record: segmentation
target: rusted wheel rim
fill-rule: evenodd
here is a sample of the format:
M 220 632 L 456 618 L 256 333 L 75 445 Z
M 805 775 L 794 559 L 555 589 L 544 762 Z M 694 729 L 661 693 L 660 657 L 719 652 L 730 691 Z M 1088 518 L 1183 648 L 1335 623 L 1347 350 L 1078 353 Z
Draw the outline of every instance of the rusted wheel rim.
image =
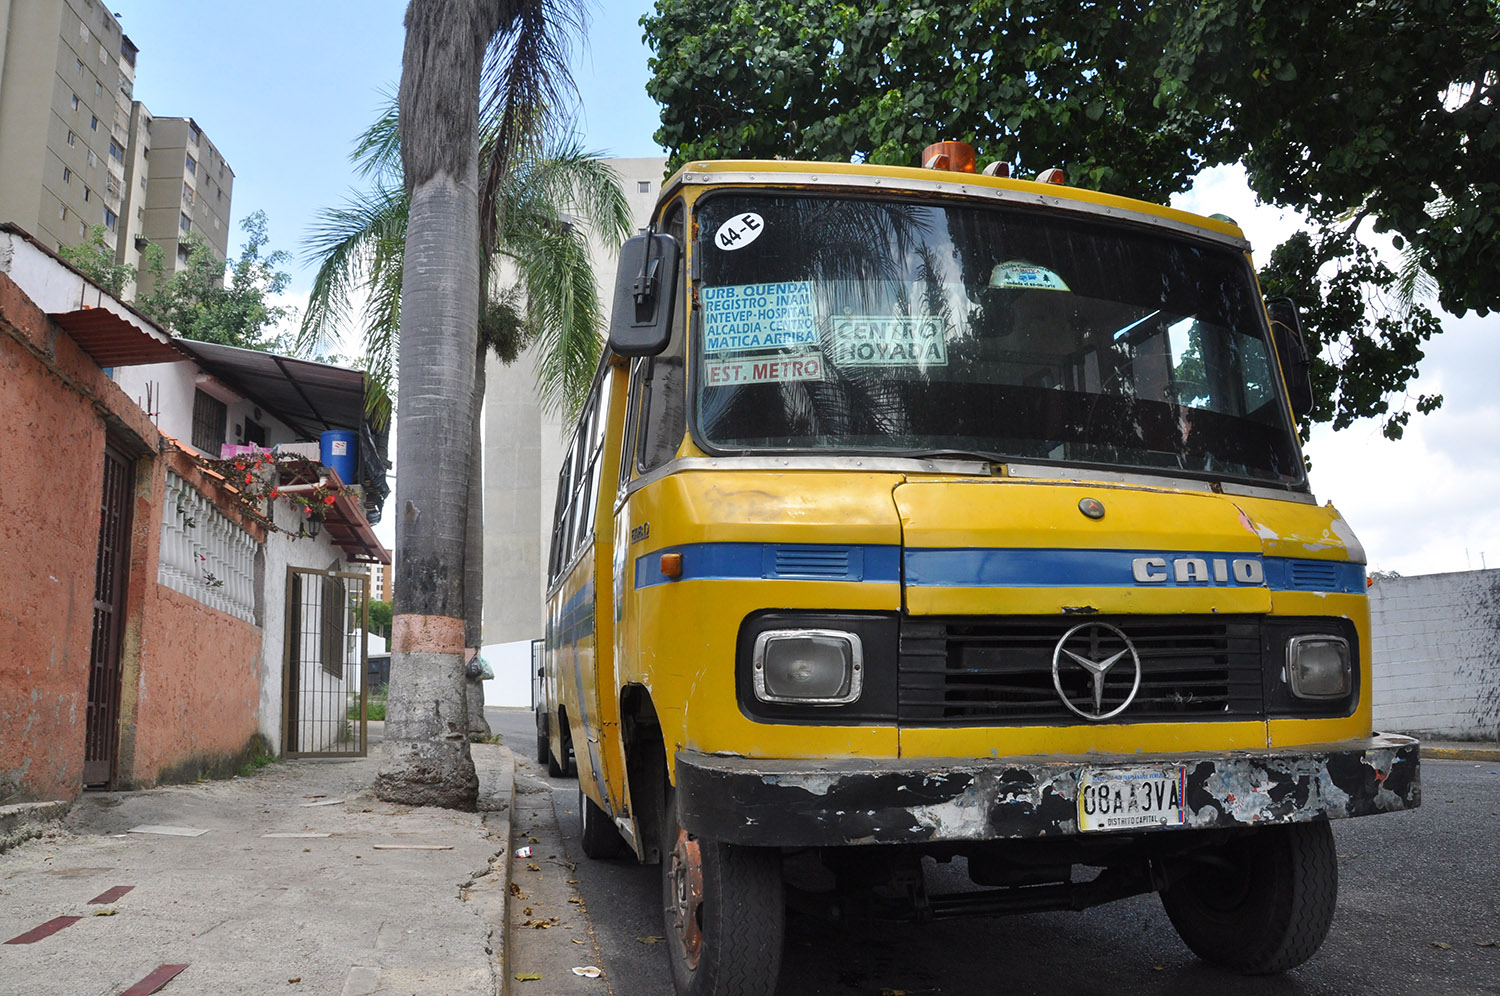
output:
M 689 968 L 697 968 L 702 946 L 701 910 L 703 898 L 703 877 L 700 845 L 684 830 L 679 827 L 670 858 L 671 865 L 669 873 L 671 886 L 669 917 Z

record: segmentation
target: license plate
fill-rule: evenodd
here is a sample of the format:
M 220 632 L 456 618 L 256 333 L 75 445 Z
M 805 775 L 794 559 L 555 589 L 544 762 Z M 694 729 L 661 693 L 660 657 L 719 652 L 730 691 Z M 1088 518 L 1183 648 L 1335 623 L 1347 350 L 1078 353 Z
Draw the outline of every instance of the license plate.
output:
M 1083 769 L 1080 774 L 1077 803 L 1078 825 L 1081 831 L 1129 830 L 1182 825 L 1186 822 L 1185 788 L 1186 770 L 1182 765 L 1165 767 L 1113 769 Z

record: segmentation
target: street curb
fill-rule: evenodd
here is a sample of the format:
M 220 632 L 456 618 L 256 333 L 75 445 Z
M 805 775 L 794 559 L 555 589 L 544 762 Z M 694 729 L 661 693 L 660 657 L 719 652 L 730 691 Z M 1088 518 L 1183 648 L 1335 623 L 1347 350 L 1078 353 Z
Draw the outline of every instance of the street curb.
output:
M 501 941 L 504 954 L 501 960 L 501 974 L 499 990 L 499 996 L 511 996 L 512 989 L 511 980 L 513 966 L 510 962 L 510 954 L 514 950 L 512 938 L 512 894 L 510 888 L 512 877 L 511 865 L 515 846 L 514 785 L 512 785 L 512 804 L 502 863 L 504 896 L 503 897 L 503 914 L 504 918 L 501 929 Z
M 60 824 L 71 808 L 71 803 L 64 801 L 49 801 L 13 804 L 0 806 L 0 854 L 24 842 L 44 835 L 51 827 Z
M 499 853 L 490 859 L 490 872 L 469 886 L 469 898 L 485 904 L 481 914 L 491 926 L 491 950 L 489 954 L 493 983 L 492 992 L 498 995 L 507 991 L 505 980 L 509 962 L 510 861 L 513 826 L 515 757 L 512 751 L 502 746 L 490 748 L 475 744 L 470 747 L 481 781 L 480 812 L 485 828 L 494 834 L 501 846 Z M 498 889 L 498 920 L 490 905 Z M 497 942 L 499 950 L 492 950 Z
M 1458 760 L 1500 762 L 1500 748 L 1490 747 L 1475 747 L 1471 748 L 1457 747 L 1430 747 L 1423 745 L 1421 749 L 1421 758 L 1429 759 Z

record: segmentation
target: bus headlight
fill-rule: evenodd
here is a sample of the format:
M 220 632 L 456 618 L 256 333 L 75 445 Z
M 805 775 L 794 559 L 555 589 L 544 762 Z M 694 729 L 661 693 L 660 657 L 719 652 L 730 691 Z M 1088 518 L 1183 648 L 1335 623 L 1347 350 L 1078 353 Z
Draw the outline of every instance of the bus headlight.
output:
M 1351 656 L 1348 642 L 1344 638 L 1331 635 L 1316 634 L 1295 636 L 1289 639 L 1287 655 L 1287 679 L 1292 694 L 1302 699 L 1330 699 L 1344 697 L 1350 692 L 1352 679 Z
M 827 629 L 783 629 L 763 631 L 756 637 L 752 661 L 752 679 L 755 696 L 765 702 L 811 705 L 842 705 L 855 701 L 861 693 L 863 678 L 863 654 L 860 636 L 851 632 Z

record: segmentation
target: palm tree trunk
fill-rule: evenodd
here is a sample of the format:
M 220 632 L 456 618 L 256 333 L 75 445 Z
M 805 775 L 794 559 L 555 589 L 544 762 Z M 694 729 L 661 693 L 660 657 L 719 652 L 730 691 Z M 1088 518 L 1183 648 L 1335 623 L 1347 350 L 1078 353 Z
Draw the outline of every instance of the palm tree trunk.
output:
M 471 436 L 464 576 L 465 594 L 465 644 L 473 659 L 478 660 L 483 638 L 482 634 L 484 527 L 483 508 L 483 457 L 480 427 L 482 418 L 486 376 L 485 367 L 487 350 L 481 342 L 477 349 L 474 364 L 475 379 L 471 407 Z M 469 736 L 489 737 L 492 733 L 484 714 L 484 691 L 481 677 L 466 682 L 468 729 Z
M 398 432 L 396 567 L 392 665 L 387 717 L 387 756 L 375 783 L 376 794 L 387 801 L 473 810 L 477 796 L 477 778 L 469 751 L 464 670 L 464 570 L 478 305 L 479 301 L 478 114 L 480 69 L 486 46 L 500 26 L 503 0 L 413 0 L 408 8 L 399 100 L 403 169 L 411 200 L 404 259 L 399 374 L 402 393 Z

